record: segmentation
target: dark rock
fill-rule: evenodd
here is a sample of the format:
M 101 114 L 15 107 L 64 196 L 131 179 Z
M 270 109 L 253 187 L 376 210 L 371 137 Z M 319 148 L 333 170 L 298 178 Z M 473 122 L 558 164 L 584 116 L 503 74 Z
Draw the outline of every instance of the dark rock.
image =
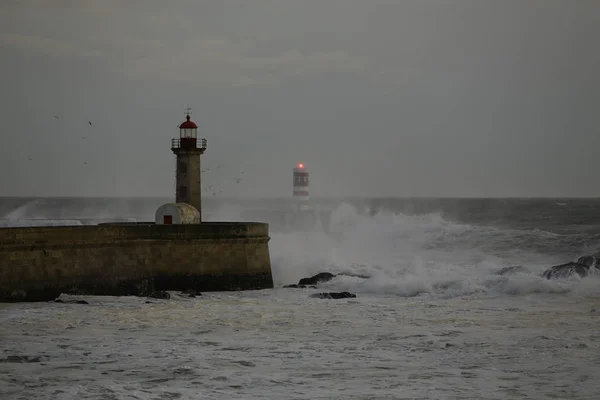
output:
M 325 272 L 323 272 L 308 278 L 299 279 L 301 280 L 298 283 L 299 287 L 301 285 L 316 285 L 320 283 L 327 282 L 333 279 L 336 275 L 331 273 Z
M 168 292 L 162 291 L 156 291 L 151 293 L 146 297 L 150 298 L 161 299 L 170 299 L 170 295 Z
M 576 262 L 570 262 L 568 263 L 551 267 L 551 268 L 543 272 L 542 276 L 547 279 L 554 279 L 567 278 L 573 276 L 575 273 L 581 277 L 585 277 L 589 274 L 590 266 L 585 264 L 581 264 Z
M 317 286 L 313 285 L 305 285 L 291 284 L 289 285 L 284 285 L 283 288 L 317 288 Z
M 543 272 L 542 276 L 548 279 L 566 278 L 576 274 L 581 277 L 585 277 L 592 273 L 600 273 L 600 253 L 594 253 L 596 254 L 581 257 L 575 262 L 571 262 L 553 267 Z
M 189 293 L 188 298 L 195 298 L 198 297 L 194 294 L 190 294 Z
M 369 279 L 370 277 L 365 275 L 348 273 L 333 274 L 328 272 L 322 272 L 318 274 L 311 277 L 306 278 L 302 278 L 297 284 L 284 285 L 283 288 L 315 288 L 320 283 L 328 282 L 337 276 L 345 276 L 356 277 L 364 279 Z
M 578 264 L 582 264 L 586 265 L 590 267 L 594 267 L 600 269 L 600 253 L 598 253 L 593 255 L 580 257 L 577 261 Z
M 347 292 L 332 292 L 328 293 L 319 293 L 313 294 L 310 296 L 311 298 L 328 299 L 339 299 L 350 298 L 354 298 L 358 297 L 354 294 Z
M 505 267 L 496 272 L 497 275 L 509 275 L 517 273 L 528 272 L 528 270 L 521 266 L 517 265 L 515 266 L 511 266 Z

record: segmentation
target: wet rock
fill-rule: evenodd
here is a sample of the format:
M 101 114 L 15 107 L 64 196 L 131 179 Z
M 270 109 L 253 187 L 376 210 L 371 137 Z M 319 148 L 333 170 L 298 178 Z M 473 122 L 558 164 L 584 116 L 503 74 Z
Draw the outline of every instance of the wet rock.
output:
M 600 269 L 600 253 L 595 253 L 597 254 L 586 256 L 580 257 L 577 261 L 578 264 L 582 264 L 587 265 L 591 267 L 595 267 Z
M 328 299 L 339 299 L 350 298 L 354 298 L 358 297 L 354 294 L 347 292 L 332 292 L 328 293 L 319 293 L 313 294 L 310 296 L 311 298 Z
M 554 279 L 567 278 L 572 276 L 576 274 L 581 277 L 585 277 L 589 274 L 590 266 L 585 264 L 581 264 L 576 262 L 570 262 L 568 263 L 551 267 L 551 268 L 543 272 L 542 276 L 547 279 Z
M 583 278 L 594 273 L 600 273 L 600 253 L 596 253 L 594 254 L 580 257 L 576 262 L 571 262 L 553 267 L 543 272 L 542 276 L 548 279 L 553 279 L 566 278 L 576 274 Z
M 170 299 L 170 295 L 168 292 L 162 291 L 156 291 L 151 293 L 146 297 L 150 298 L 161 299 Z
M 323 272 L 308 278 L 299 279 L 298 285 L 316 285 L 320 283 L 327 282 L 333 279 L 336 275 L 331 273 L 325 272 Z
M 337 276 L 344 276 L 355 277 L 364 279 L 368 279 L 371 277 L 365 275 L 349 273 L 344 273 L 334 274 L 327 272 L 322 272 L 318 274 L 311 277 L 306 278 L 302 278 L 297 284 L 293 284 L 282 286 L 285 288 L 315 288 L 320 283 L 328 282 Z
M 317 286 L 313 285 L 305 285 L 291 284 L 289 285 L 284 285 L 283 288 L 317 288 Z
M 510 275 L 518 273 L 528 272 L 528 270 L 522 266 L 518 265 L 514 266 L 505 267 L 496 272 L 497 275 Z

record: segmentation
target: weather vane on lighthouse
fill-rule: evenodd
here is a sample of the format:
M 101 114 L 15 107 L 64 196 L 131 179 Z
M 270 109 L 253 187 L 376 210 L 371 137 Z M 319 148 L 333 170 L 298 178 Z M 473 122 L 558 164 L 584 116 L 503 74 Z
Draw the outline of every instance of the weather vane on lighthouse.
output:
M 185 115 L 187 116 L 191 115 L 191 108 L 188 106 L 185 110 Z

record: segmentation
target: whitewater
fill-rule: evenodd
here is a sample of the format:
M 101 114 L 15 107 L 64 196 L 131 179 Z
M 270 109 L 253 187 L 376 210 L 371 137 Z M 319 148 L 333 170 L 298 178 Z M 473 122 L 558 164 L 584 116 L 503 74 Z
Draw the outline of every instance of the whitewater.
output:
M 322 232 L 271 232 L 270 249 L 275 289 L 244 292 L 207 292 L 196 298 L 186 298 L 173 291 L 170 301 L 133 297 L 61 296 L 65 299 L 84 299 L 90 304 L 48 303 L 0 304 L 0 399 L 167 399 L 188 398 L 217 399 L 494 399 L 521 398 L 598 399 L 600 390 L 600 276 L 551 280 L 540 277 L 545 269 L 600 250 L 600 228 L 595 211 L 600 202 L 582 205 L 561 201 L 547 201 L 541 205 L 508 203 L 504 219 L 487 218 L 499 209 L 497 203 L 484 210 L 462 202 L 462 209 L 471 207 L 468 218 L 440 210 L 417 212 L 396 206 L 365 210 L 362 204 L 339 202 L 333 206 L 330 227 L 337 235 Z M 95 215 L 104 218 L 115 212 L 86 209 L 84 223 L 75 212 L 61 212 L 60 217 L 39 211 L 41 202 L 8 208 L 0 220 L 2 226 L 91 223 Z M 282 287 L 322 271 L 369 277 L 340 275 L 314 289 L 294 289 Z M 241 206 L 232 203 L 218 205 L 207 211 L 207 220 L 245 220 Z M 357 298 L 332 300 L 310 298 L 311 293 L 348 290 Z M 499 269 L 517 264 L 526 268 L 500 276 Z M 135 219 L 145 217 L 122 212 L 118 217 Z M 142 213 L 151 215 L 154 205 L 144 204 Z

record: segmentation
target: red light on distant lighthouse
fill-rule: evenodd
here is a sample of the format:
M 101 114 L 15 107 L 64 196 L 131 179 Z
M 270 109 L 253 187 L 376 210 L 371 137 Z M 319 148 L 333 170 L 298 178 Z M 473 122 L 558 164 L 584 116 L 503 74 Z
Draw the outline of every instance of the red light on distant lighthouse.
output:
M 298 168 L 302 169 L 303 167 L 304 169 L 304 165 L 301 163 L 299 163 L 298 166 Z

